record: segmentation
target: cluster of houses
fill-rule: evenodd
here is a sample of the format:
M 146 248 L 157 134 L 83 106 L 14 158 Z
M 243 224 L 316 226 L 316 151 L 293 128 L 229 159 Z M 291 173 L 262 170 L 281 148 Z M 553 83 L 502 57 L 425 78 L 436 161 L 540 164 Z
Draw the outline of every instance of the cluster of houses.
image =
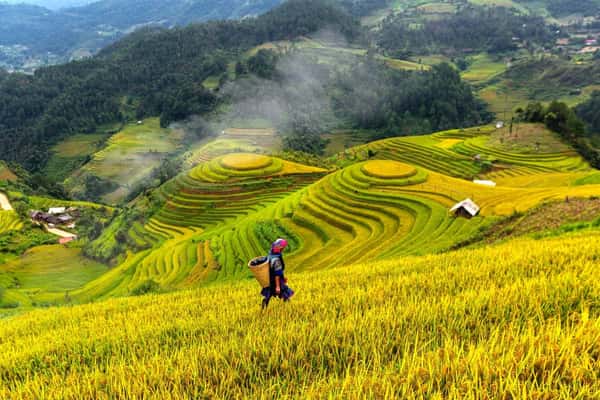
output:
M 582 54 L 586 54 L 595 53 L 600 50 L 600 48 L 597 37 L 587 37 L 589 38 L 579 40 L 581 42 L 575 42 L 569 38 L 561 38 L 556 40 L 556 48 L 569 51 L 576 53 Z
M 30 215 L 31 219 L 35 222 L 46 224 L 49 228 L 53 228 L 60 226 L 71 229 L 75 228 L 76 219 L 80 217 L 80 213 L 78 209 L 73 207 L 68 208 L 64 207 L 57 207 L 53 208 L 49 208 L 47 212 L 39 211 L 37 210 L 31 211 Z

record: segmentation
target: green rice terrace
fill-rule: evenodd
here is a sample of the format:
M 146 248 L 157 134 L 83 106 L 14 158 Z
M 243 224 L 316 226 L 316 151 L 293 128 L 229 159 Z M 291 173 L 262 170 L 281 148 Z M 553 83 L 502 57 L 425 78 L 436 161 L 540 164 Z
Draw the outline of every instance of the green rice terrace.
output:
M 176 152 L 180 145 L 183 135 L 180 131 L 173 129 L 164 129 L 160 127 L 158 118 L 151 118 L 127 125 L 121 130 L 109 138 L 105 148 L 90 155 L 91 161 L 85 164 L 82 168 L 78 169 L 66 180 L 65 185 L 71 193 L 76 193 L 86 176 L 92 175 L 98 177 L 111 184 L 111 192 L 103 194 L 101 199 L 106 203 L 115 204 L 124 199 L 133 187 L 143 179 L 149 175 L 153 168 L 157 167 L 163 158 Z M 94 140 L 100 140 L 99 135 L 92 135 L 91 137 L 79 140 L 84 144 L 77 145 L 78 136 L 56 147 L 55 152 L 63 157 L 59 162 L 64 162 L 71 153 L 75 152 L 75 157 L 85 151 L 85 147 L 93 146 Z M 77 146 L 79 152 L 70 149 Z M 49 168 L 55 163 L 52 159 Z
M 287 263 L 292 270 L 317 270 L 409 255 L 420 255 L 443 252 L 469 242 L 507 217 L 547 202 L 600 196 L 599 172 L 591 168 L 571 149 L 541 125 L 523 124 L 513 132 L 488 126 L 441 132 L 430 135 L 386 139 L 347 149 L 331 158 L 331 165 L 337 166 L 329 171 L 256 152 L 239 152 L 240 148 L 231 144 L 232 138 L 218 137 L 199 148 L 203 157 L 189 163 L 190 168 L 152 192 L 159 205 L 148 219 L 126 223 L 125 237 L 115 238 L 125 222 L 123 215 L 118 215 L 95 245 L 100 253 L 111 251 L 102 247 L 119 240 L 132 244 L 116 260 L 113 268 L 104 271 L 95 263 L 85 275 L 72 272 L 74 278 L 69 285 L 37 288 L 31 298 L 44 304 L 63 303 L 68 288 L 68 302 L 84 302 L 102 298 L 127 295 L 152 287 L 168 290 L 198 286 L 216 280 L 248 279 L 246 263 L 251 258 L 265 253 L 273 237 L 284 236 L 291 241 Z M 449 209 L 468 197 L 481 208 L 472 218 L 456 217 Z M 271 137 L 269 131 L 229 132 L 235 134 Z M 69 259 L 83 257 L 74 251 Z M 16 298 L 16 288 L 6 292 Z M 48 271 L 41 259 L 40 271 Z

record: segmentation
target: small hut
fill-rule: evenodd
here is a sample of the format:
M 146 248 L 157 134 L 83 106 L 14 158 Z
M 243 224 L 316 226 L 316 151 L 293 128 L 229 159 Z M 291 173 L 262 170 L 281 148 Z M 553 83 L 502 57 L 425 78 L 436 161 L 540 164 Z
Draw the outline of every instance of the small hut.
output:
M 453 206 L 449 211 L 458 217 L 470 218 L 474 217 L 479 214 L 480 208 L 472 199 L 466 199 Z

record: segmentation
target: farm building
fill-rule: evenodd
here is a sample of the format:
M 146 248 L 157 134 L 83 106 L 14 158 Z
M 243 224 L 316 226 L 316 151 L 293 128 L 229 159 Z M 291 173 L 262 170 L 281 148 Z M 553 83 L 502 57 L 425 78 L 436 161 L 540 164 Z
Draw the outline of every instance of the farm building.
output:
M 48 224 L 52 226 L 61 225 L 69 225 L 74 227 L 75 221 L 80 215 L 79 211 L 75 208 L 56 207 L 58 208 L 51 208 L 46 212 L 35 210 L 30 212 L 30 216 L 32 220 L 36 222 Z
M 58 216 L 40 211 L 31 211 L 30 216 L 33 221 L 40 222 L 44 222 L 46 223 L 55 225 L 60 223 L 59 218 Z
M 476 216 L 480 212 L 480 208 L 472 199 L 466 199 L 453 206 L 450 210 L 455 216 L 460 217 L 471 218 Z

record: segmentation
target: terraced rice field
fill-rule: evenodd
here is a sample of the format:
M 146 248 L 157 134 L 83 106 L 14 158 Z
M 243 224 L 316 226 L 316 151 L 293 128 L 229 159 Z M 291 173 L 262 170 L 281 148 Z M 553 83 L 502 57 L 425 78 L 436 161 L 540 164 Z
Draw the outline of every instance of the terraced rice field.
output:
M 227 128 L 214 140 L 203 144 L 191 150 L 189 157 L 185 161 L 186 167 L 191 168 L 203 162 L 209 161 L 215 158 L 229 153 L 250 152 L 254 152 L 258 151 L 265 152 L 274 152 L 281 148 L 281 139 L 272 128 Z
M 13 230 L 20 230 L 23 226 L 22 222 L 16 212 L 12 211 L 6 211 L 0 210 L 0 234 Z
M 562 173 L 579 173 L 591 171 L 589 165 L 576 153 L 568 148 L 562 151 L 548 152 L 533 152 L 511 151 L 490 145 L 490 139 L 489 135 L 495 129 L 488 127 L 474 129 L 446 131 L 427 136 L 394 138 L 371 143 L 362 147 L 376 153 L 375 158 L 396 160 L 420 166 L 436 172 L 451 176 L 470 180 L 478 176 L 485 177 L 492 179 L 496 178 L 543 174 Z M 493 161 L 495 166 L 491 172 L 486 172 L 475 158 L 476 156 Z
M 160 193 L 166 204 L 146 225 L 134 224 L 127 234 L 141 247 L 151 247 L 136 254 L 130 254 L 124 262 L 103 277 L 72 293 L 72 298 L 83 301 L 107 295 L 126 295 L 143 282 L 152 280 L 167 288 L 187 287 L 213 278 L 217 275 L 226 276 L 231 247 L 237 243 L 226 242 L 226 251 L 218 245 L 223 229 L 235 226 L 239 220 L 268 206 L 321 178 L 326 171 L 258 154 L 238 153 L 219 157 L 201 164 L 187 173 L 182 174 L 162 187 Z M 255 249 L 264 251 L 262 244 Z M 240 272 L 237 264 L 235 270 Z M 254 253 L 249 251 L 245 255 Z
M 248 259 L 265 253 L 274 237 L 284 236 L 294 243 L 287 258 L 291 270 L 314 270 L 401 256 L 443 252 L 472 237 L 502 217 L 518 211 L 525 211 L 543 202 L 568 198 L 600 196 L 600 184 L 576 184 L 598 174 L 570 150 L 529 153 L 493 146 L 491 126 L 464 130 L 452 130 L 424 136 L 387 139 L 354 148 L 355 153 L 374 155 L 374 159 L 355 163 L 331 172 L 256 153 L 237 153 L 215 156 L 163 185 L 158 193 L 164 204 L 145 225 L 137 223 L 130 228 L 129 235 L 144 250 L 130 254 L 123 263 L 100 279 L 73 293 L 73 297 L 82 300 L 111 295 L 128 294 L 144 281 L 152 280 L 167 288 L 180 288 L 217 279 L 237 279 L 249 275 L 245 266 Z M 449 207 L 466 198 L 472 198 L 481 208 L 481 214 L 471 219 L 457 218 L 449 214 Z M 489 187 L 471 183 L 472 177 L 498 177 L 498 186 Z M 493 159 L 497 168 L 487 173 L 475 158 L 477 153 L 487 160 Z M 555 182 L 556 176 L 561 176 L 562 185 Z
M 146 176 L 158 165 L 165 156 L 174 152 L 178 149 L 184 134 L 177 130 L 161 128 L 158 118 L 149 118 L 139 125 L 130 124 L 109 139 L 105 148 L 95 153 L 89 163 L 75 173 L 75 178 L 82 174 L 91 174 L 121 185 L 113 195 L 109 194 L 105 197 L 115 204 L 127 195 L 129 189 Z
M 214 249 L 224 249 L 220 261 L 228 276 L 238 276 L 245 273 L 245 260 L 265 252 L 264 242 L 252 228 L 262 221 L 276 221 L 284 232 L 297 238 L 299 242 L 298 248 L 287 257 L 293 269 L 317 269 L 381 258 L 402 254 L 415 254 L 438 251 L 449 247 L 457 241 L 468 237 L 487 221 L 483 217 L 470 220 L 448 218 L 447 209 L 443 204 L 417 194 L 398 194 L 386 192 L 384 188 L 415 185 L 427 180 L 427 171 L 394 161 L 372 161 L 358 164 L 334 173 L 293 195 L 289 196 L 262 210 L 236 222 L 235 227 L 218 232 L 211 240 Z

